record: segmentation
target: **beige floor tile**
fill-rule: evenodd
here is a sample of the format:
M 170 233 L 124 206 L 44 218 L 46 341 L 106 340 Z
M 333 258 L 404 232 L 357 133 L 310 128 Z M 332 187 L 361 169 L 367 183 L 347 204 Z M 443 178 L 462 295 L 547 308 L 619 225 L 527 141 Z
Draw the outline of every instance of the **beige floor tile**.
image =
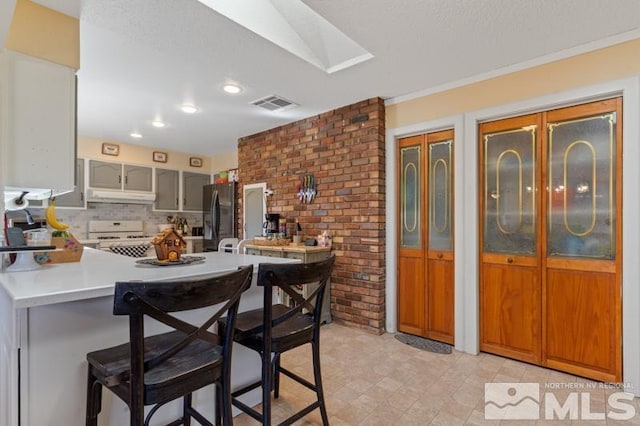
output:
M 607 397 L 622 390 L 564 373 L 484 353 L 475 356 L 455 351 L 448 355 L 436 354 L 416 349 L 397 341 L 392 334 L 374 335 L 361 330 L 332 323 L 323 327 L 321 334 L 321 352 L 323 380 L 329 421 L 332 426 L 355 425 L 377 426 L 472 425 L 526 426 L 531 425 L 584 425 L 589 426 L 612 425 L 640 425 L 640 402 L 637 398 L 629 402 L 636 415 L 630 420 L 545 420 L 542 404 L 540 420 L 488 420 L 484 418 L 484 391 L 486 383 L 538 383 L 543 405 L 545 392 L 550 393 L 561 403 L 573 392 L 588 394 L 591 413 L 607 412 Z M 273 425 L 278 423 L 314 400 L 314 393 L 284 376 L 281 380 L 281 397 L 272 401 Z M 307 345 L 282 355 L 282 365 L 312 381 L 311 351 Z M 295 425 L 322 425 L 319 410 L 315 410 Z M 236 426 L 254 425 L 259 424 L 244 413 L 233 420 Z

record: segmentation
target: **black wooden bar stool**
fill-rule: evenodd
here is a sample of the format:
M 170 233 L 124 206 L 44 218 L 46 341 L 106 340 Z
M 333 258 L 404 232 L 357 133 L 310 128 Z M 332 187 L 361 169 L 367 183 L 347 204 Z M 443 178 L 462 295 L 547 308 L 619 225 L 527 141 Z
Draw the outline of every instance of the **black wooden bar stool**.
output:
M 182 417 L 169 425 L 190 425 L 192 417 L 203 425 L 212 426 L 209 422 L 191 406 L 192 392 L 211 384 L 216 384 L 216 424 L 220 424 L 220 416 L 224 425 L 232 425 L 230 386 L 231 356 L 233 340 L 233 330 L 222 337 L 208 330 L 224 313 L 227 324 L 235 324 L 241 294 L 251 285 L 253 266 L 247 266 L 233 272 L 213 277 L 153 282 L 116 282 L 114 302 L 114 315 L 129 315 L 130 341 L 121 345 L 88 353 L 88 373 L 86 425 L 97 426 L 97 418 L 101 408 L 102 387 L 109 389 L 130 407 L 130 426 L 148 425 L 150 418 L 162 405 L 179 398 L 184 398 Z M 167 313 L 198 309 L 223 303 L 201 326 L 197 327 Z M 176 330 L 144 338 L 144 325 L 145 315 L 167 325 Z M 144 407 L 148 405 L 155 405 L 145 419 Z
M 275 398 L 279 397 L 279 378 L 280 372 L 303 385 L 316 393 L 316 401 L 286 419 L 281 425 L 290 425 L 319 407 L 324 426 L 329 424 L 324 399 L 321 376 L 319 343 L 323 295 L 336 259 L 332 256 L 324 261 L 301 264 L 260 264 L 258 271 L 258 286 L 264 286 L 264 309 L 253 310 L 238 314 L 235 330 L 235 341 L 259 353 L 262 360 L 262 376 L 260 380 L 232 392 L 232 404 L 266 426 L 271 424 L 271 392 L 273 389 Z M 280 365 L 280 354 L 310 342 L 312 349 L 314 384 Z M 262 386 L 262 414 L 242 402 L 237 398 L 245 393 Z M 273 288 L 281 288 L 294 302 L 294 306 L 286 306 L 282 304 L 273 304 Z M 233 332 L 231 322 L 223 318 L 220 322 L 220 333 Z M 306 298 L 293 288 L 299 286 L 314 286 Z

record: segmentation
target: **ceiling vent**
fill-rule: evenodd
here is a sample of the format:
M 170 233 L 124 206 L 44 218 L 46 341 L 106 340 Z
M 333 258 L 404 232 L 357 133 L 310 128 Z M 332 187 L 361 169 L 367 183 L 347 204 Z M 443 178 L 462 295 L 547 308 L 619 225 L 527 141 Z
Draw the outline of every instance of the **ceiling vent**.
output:
M 251 104 L 265 109 L 271 111 L 281 111 L 286 109 L 290 109 L 299 106 L 293 102 L 281 97 L 277 95 L 271 95 L 264 98 L 251 102 Z

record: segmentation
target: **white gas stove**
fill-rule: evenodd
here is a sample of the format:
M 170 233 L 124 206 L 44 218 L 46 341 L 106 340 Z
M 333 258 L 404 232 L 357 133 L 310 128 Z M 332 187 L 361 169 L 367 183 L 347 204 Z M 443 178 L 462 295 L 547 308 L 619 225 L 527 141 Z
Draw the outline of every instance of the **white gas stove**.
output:
M 145 235 L 143 221 L 128 220 L 122 221 L 113 221 L 97 220 L 88 222 L 88 239 L 99 239 L 98 249 L 132 257 L 145 257 L 154 255 L 154 250 L 151 241 L 154 236 Z

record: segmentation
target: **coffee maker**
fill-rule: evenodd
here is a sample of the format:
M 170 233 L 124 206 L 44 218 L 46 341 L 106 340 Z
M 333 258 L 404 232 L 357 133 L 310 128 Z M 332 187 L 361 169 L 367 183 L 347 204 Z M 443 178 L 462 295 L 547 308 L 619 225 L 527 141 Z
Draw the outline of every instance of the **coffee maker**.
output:
M 267 213 L 265 216 L 265 221 L 263 224 L 263 232 L 264 236 L 267 236 L 279 233 L 279 221 L 280 217 L 279 214 L 271 214 Z

